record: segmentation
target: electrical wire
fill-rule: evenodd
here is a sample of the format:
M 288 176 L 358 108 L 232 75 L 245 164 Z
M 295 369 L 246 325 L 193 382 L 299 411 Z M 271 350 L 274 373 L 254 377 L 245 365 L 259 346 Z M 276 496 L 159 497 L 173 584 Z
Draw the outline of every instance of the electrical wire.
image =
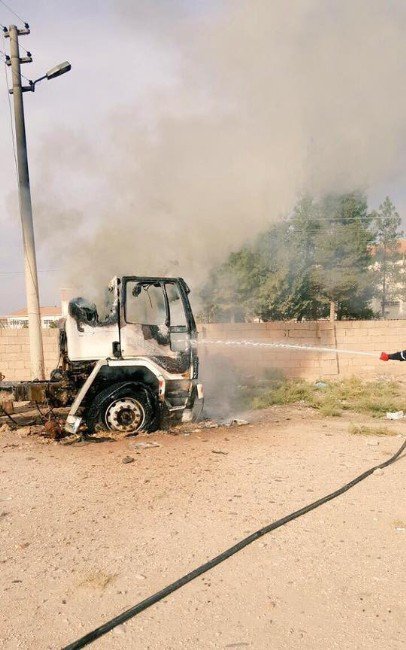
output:
M 149 597 L 100 626 L 69 645 L 65 646 L 62 650 L 79 650 L 107 633 L 117 626 L 137 615 L 203 574 L 212 569 L 268 533 L 304 515 L 346 492 L 378 470 L 386 467 L 395 462 L 406 448 L 406 439 L 397 452 L 386 461 L 367 470 L 337 490 L 282 518 L 273 522 L 251 534 L 220 554 L 156 593 Z
M 25 54 L 31 55 L 31 52 L 26 49 L 21 43 L 22 42 L 18 41 L 19 48 L 24 50 L 27 53 Z M 9 38 L 15 42 L 16 42 L 16 39 L 10 34 L 9 33 Z
M 35 404 L 38 411 L 43 422 L 44 423 L 45 423 L 50 420 L 50 418 L 51 414 L 56 420 L 54 410 L 51 405 L 48 404 L 49 411 L 45 415 L 41 410 L 39 404 L 36 400 Z
M 9 89 L 9 84 L 7 66 L 4 62 L 5 77 L 6 91 L 9 110 L 10 127 L 11 131 L 12 144 L 13 154 L 15 166 L 16 179 L 18 184 L 18 167 L 16 149 L 16 141 L 14 127 L 12 112 L 10 96 Z M 3 34 L 3 44 L 5 44 L 5 38 Z
M 9 6 L 4 0 L 0 0 L 0 3 L 6 8 L 17 18 L 24 24 L 24 27 L 27 23 L 27 21 L 26 21 Z
M 3 276 L 23 275 L 24 275 L 24 271 L 0 271 L 0 277 Z M 46 270 L 39 270 L 36 272 L 41 273 L 51 273 L 58 272 L 61 270 L 59 269 L 50 269 Z
M 10 39 L 10 40 L 14 40 L 15 43 L 16 39 L 13 38 L 9 32 L 8 28 L 4 25 L 0 23 L 0 27 L 3 31 L 4 33 L 7 32 Z M 19 41 L 18 43 L 20 48 L 24 50 L 28 55 L 31 55 L 31 52 L 26 49 Z
M 17 158 L 16 151 L 15 133 L 14 129 L 9 90 L 9 82 L 7 72 L 7 66 L 5 63 L 5 70 L 8 100 L 10 117 L 14 157 L 16 173 L 17 186 L 19 186 L 19 179 Z M 23 242 L 24 258 L 26 266 L 31 277 L 32 283 L 37 289 L 37 300 L 39 305 L 39 300 L 38 285 L 36 278 L 37 274 L 35 266 L 35 259 L 34 262 L 34 269 L 32 268 L 28 254 L 27 248 L 24 236 L 23 237 Z M 26 77 L 20 72 L 20 77 L 24 78 L 31 84 L 30 80 Z M 19 191 L 18 196 L 19 204 L 20 202 L 20 193 Z M 3 33 L 3 43 L 5 38 Z M 20 210 L 21 212 L 21 205 Z
M 35 419 L 23 424 L 18 423 L 11 415 L 6 412 L 4 408 L 3 408 L 0 403 L 0 412 L 4 412 L 3 413 L 12 423 L 15 428 L 21 428 L 21 426 L 32 426 L 37 424 L 37 422 Z
M 0 50 L 0 55 L 2 55 L 4 57 L 5 65 L 8 67 L 7 61 L 10 61 L 10 57 L 2 50 Z M 20 77 L 24 79 L 29 83 L 31 84 L 33 82 L 23 74 L 22 75 L 21 71 L 18 73 Z M 4 40 L 4 34 L 3 36 L 3 42 Z

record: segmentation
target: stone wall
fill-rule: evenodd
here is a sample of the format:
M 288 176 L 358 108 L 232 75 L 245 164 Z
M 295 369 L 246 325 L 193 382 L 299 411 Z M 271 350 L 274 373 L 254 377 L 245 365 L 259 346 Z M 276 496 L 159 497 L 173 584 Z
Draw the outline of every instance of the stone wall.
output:
M 406 363 L 393 362 L 383 363 L 378 358 L 381 351 L 395 351 L 406 348 L 406 320 L 391 321 L 340 321 L 333 326 L 330 322 L 306 322 L 236 323 L 199 325 L 201 365 L 213 358 L 222 357 L 227 365 L 241 374 L 259 376 L 276 371 L 282 373 L 287 377 L 302 377 L 308 379 L 342 377 L 356 375 L 365 377 L 388 376 L 406 376 Z M 0 329 L 0 371 L 7 380 L 30 379 L 30 374 L 28 330 Z M 281 350 L 263 347 L 239 346 L 216 344 L 205 344 L 204 340 L 227 341 L 244 341 L 294 344 L 327 347 L 375 353 L 375 357 L 361 356 L 354 354 L 344 354 L 336 355 L 334 351 L 324 352 Z M 45 329 L 43 333 L 45 359 L 47 374 L 58 364 L 58 329 Z

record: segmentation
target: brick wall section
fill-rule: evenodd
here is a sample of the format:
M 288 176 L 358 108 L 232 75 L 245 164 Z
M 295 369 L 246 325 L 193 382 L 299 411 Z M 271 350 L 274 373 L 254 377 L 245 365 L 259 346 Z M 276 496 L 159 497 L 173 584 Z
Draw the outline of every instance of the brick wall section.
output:
M 28 329 L 6 329 L 0 328 L 0 373 L 4 375 L 6 380 L 25 380 L 30 379 L 30 365 Z M 56 367 L 58 360 L 58 339 L 59 331 L 56 329 L 43 329 L 43 337 L 44 353 L 47 378 L 49 375 L 50 371 Z
M 396 321 L 343 321 L 335 323 L 335 327 L 329 322 L 276 322 L 253 324 L 246 323 L 208 324 L 199 326 L 202 341 L 206 339 L 227 340 L 247 340 L 259 342 L 275 342 L 335 348 L 371 352 L 375 354 L 375 358 L 353 354 L 341 354 L 283 350 L 262 348 L 200 345 L 202 365 L 208 356 L 221 353 L 225 358 L 225 363 L 230 363 L 243 375 L 260 376 L 275 369 L 290 378 L 297 377 L 308 379 L 360 376 L 365 378 L 388 377 L 406 377 L 406 363 L 392 362 L 383 363 L 378 359 L 381 351 L 393 352 L 406 348 L 406 319 Z
M 335 329 L 330 322 L 312 322 L 296 323 L 292 322 L 205 324 L 199 326 L 201 364 L 212 355 L 220 355 L 240 373 L 249 376 L 262 376 L 270 369 L 276 369 L 288 377 L 302 377 L 308 379 L 343 377 L 356 375 L 371 378 L 379 376 L 396 377 L 406 377 L 406 363 L 393 362 L 383 363 L 378 358 L 382 350 L 391 352 L 406 348 L 406 320 L 391 321 L 348 321 L 336 322 Z M 0 372 L 9 380 L 30 379 L 29 342 L 27 329 L 13 330 L 0 328 Z M 376 354 L 375 358 L 350 354 L 325 353 L 257 348 L 238 346 L 204 345 L 204 339 L 236 341 L 277 342 L 335 348 L 335 340 L 338 349 L 367 351 Z M 47 375 L 58 363 L 58 329 L 45 329 L 43 333 L 45 360 Z

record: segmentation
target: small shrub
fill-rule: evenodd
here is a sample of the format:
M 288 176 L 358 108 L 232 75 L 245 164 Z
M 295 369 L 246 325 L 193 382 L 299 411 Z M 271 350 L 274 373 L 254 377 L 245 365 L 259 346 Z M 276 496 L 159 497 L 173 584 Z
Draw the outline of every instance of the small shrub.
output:
M 338 416 L 345 410 L 368 414 L 374 417 L 380 417 L 390 411 L 406 410 L 405 404 L 406 400 L 405 395 L 400 393 L 401 387 L 397 382 L 383 380 L 367 382 L 357 378 L 352 378 L 334 382 L 324 382 L 322 391 L 316 384 L 302 380 L 286 380 L 273 378 L 268 381 L 262 381 L 255 386 L 251 386 L 249 391 L 245 392 L 243 400 L 246 405 L 255 408 L 266 408 L 273 405 L 301 403 L 318 410 L 325 416 Z

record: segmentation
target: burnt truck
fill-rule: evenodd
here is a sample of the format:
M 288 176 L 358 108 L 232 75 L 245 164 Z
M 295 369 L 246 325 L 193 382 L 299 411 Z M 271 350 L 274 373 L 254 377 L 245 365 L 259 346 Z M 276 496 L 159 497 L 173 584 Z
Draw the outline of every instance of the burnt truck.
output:
M 186 282 L 181 278 L 124 276 L 113 278 L 106 291 L 104 312 L 99 314 L 96 305 L 83 298 L 76 298 L 62 304 L 62 318 L 59 324 L 59 362 L 47 381 L 0 382 L 0 390 L 11 392 L 15 400 L 49 404 L 54 407 L 70 407 L 65 424 L 66 433 L 76 433 L 81 430 L 93 433 L 103 429 L 127 434 L 142 431 L 149 432 L 173 422 L 191 421 L 200 415 L 203 405 L 203 389 L 198 380 L 199 368 L 196 325 L 188 296 L 190 292 Z

